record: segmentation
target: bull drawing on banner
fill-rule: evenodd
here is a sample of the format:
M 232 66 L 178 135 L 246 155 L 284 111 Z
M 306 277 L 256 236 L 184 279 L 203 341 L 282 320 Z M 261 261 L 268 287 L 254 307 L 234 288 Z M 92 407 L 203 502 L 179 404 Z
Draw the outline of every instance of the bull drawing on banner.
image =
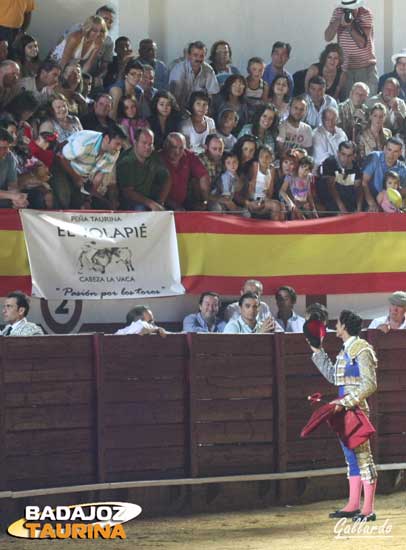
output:
M 83 274 L 85 272 L 93 271 L 101 274 L 105 274 L 106 268 L 112 264 L 122 263 L 125 267 L 127 272 L 135 272 L 132 262 L 132 251 L 127 247 L 109 247 L 97 248 L 96 243 L 93 241 L 89 244 L 84 245 L 80 252 L 78 260 L 79 265 L 78 270 L 79 274 Z

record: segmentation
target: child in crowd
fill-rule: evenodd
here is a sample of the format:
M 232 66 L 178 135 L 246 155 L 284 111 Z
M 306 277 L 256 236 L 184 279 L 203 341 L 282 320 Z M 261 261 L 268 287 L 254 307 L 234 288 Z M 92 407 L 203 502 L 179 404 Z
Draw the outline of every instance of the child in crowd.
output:
M 251 179 L 248 185 L 247 192 L 246 205 L 252 217 L 266 218 L 278 221 L 284 220 L 284 216 L 282 206 L 279 201 L 273 200 L 272 197 L 274 191 L 275 169 L 272 163 L 274 159 L 273 152 L 271 148 L 267 146 L 261 146 L 257 153 L 258 160 L 252 164 L 251 171 Z
M 187 148 L 198 154 L 205 152 L 205 142 L 206 138 L 209 134 L 216 133 L 216 128 L 214 120 L 206 115 L 209 109 L 210 99 L 207 93 L 202 91 L 196 91 L 191 94 L 189 105 L 189 110 L 191 114 L 183 123 L 181 127 L 181 131 L 186 138 Z
M 132 96 L 123 96 L 119 102 L 117 112 L 117 121 L 123 128 L 126 133 L 131 145 L 134 145 L 135 140 L 134 138 L 136 128 L 149 128 L 149 123 L 138 115 L 138 107 L 136 98 Z
M 217 180 L 214 194 L 210 197 L 209 206 L 209 210 L 213 211 L 230 212 L 236 212 L 241 210 L 234 200 L 235 195 L 239 190 L 241 186 L 241 181 L 238 174 L 239 162 L 238 157 L 235 153 L 229 152 L 224 152 L 222 160 L 223 169 L 221 175 Z
M 231 151 L 238 139 L 232 133 L 238 125 L 238 115 L 236 111 L 230 108 L 226 108 L 221 111 L 218 118 L 217 127 L 217 135 L 224 140 L 224 148 L 225 152 Z
M 311 191 L 312 175 L 312 171 L 314 167 L 314 161 L 310 156 L 306 156 L 297 161 L 296 167 L 294 173 L 286 176 L 283 184 L 280 190 L 280 198 L 285 204 L 293 219 L 317 218 L 318 215 L 312 195 Z
M 390 200 L 388 196 L 387 189 L 393 189 L 399 192 L 400 188 L 400 175 L 393 171 L 387 171 L 384 176 L 383 184 L 384 190 L 377 194 L 377 202 L 381 209 L 385 212 L 394 213 L 400 211 Z
M 252 115 L 256 107 L 266 102 L 269 94 L 269 85 L 262 79 L 265 69 L 265 63 L 263 59 L 259 57 L 252 57 L 248 62 L 247 70 L 248 74 L 247 79 L 247 86 L 245 94 L 249 107 L 249 113 Z

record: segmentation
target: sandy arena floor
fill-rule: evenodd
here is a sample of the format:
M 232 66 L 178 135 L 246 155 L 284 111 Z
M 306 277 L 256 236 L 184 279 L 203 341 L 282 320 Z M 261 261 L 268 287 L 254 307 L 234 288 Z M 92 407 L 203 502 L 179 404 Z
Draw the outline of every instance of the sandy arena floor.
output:
M 328 501 L 302 506 L 282 507 L 256 511 L 148 520 L 136 520 L 125 526 L 127 540 L 105 541 L 101 540 L 87 541 L 82 540 L 56 541 L 26 541 L 5 536 L 0 537 L 0 549 L 23 550 L 44 550 L 62 548 L 98 549 L 102 547 L 111 550 L 126 548 L 140 550 L 268 550 L 316 550 L 361 550 L 406 549 L 406 492 L 385 496 L 378 495 L 376 505 L 378 520 L 374 523 L 370 522 L 367 526 L 386 527 L 386 534 L 374 534 L 367 538 L 365 533 L 354 539 L 345 534 L 338 540 L 334 531 L 336 522 L 327 518 L 328 513 L 344 503 L 340 501 Z

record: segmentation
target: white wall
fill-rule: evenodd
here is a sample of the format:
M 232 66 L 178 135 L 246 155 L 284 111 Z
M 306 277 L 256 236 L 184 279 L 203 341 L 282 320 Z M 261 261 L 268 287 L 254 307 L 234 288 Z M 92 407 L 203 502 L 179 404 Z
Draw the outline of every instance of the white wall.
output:
M 187 0 L 106 0 L 118 10 L 118 22 L 113 32 L 114 36 L 127 35 L 132 39 L 134 46 L 144 37 L 150 36 L 158 42 L 160 57 L 167 61 L 179 56 L 185 44 L 194 39 L 201 39 L 209 46 L 220 37 L 231 42 L 234 62 L 244 73 L 248 58 L 257 54 L 269 60 L 272 43 L 277 40 L 289 41 L 294 49 L 288 67 L 291 72 L 306 67 L 316 59 L 325 44 L 323 34 L 337 0 L 209 0 L 198 2 Z M 62 31 L 74 23 L 82 21 L 104 2 L 104 0 L 37 0 L 38 8 L 33 17 L 30 32 L 40 38 L 42 52 L 51 48 Z M 367 0 L 375 16 L 375 41 L 380 73 L 391 67 L 390 58 L 393 51 L 406 46 L 403 30 L 406 25 L 405 0 Z

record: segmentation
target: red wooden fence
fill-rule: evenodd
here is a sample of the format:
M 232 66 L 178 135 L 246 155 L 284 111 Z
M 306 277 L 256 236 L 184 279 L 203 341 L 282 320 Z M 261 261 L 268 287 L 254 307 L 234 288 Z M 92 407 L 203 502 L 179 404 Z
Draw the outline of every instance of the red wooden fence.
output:
M 300 440 L 299 433 L 311 412 L 306 396 L 318 390 L 334 397 L 335 389 L 325 381 L 311 362 L 309 350 L 302 335 L 173 335 L 166 337 L 88 335 L 0 338 L 0 490 L 15 490 L 113 481 L 197 477 L 317 469 L 344 465 L 336 438 L 324 427 L 307 440 Z M 367 336 L 379 354 L 378 392 L 371 400 L 372 418 L 378 429 L 373 445 L 378 463 L 404 462 L 406 454 L 406 372 L 404 365 L 406 346 L 403 330 L 385 335 L 377 331 L 368 331 Z M 335 336 L 329 333 L 324 345 L 333 358 L 340 344 Z

